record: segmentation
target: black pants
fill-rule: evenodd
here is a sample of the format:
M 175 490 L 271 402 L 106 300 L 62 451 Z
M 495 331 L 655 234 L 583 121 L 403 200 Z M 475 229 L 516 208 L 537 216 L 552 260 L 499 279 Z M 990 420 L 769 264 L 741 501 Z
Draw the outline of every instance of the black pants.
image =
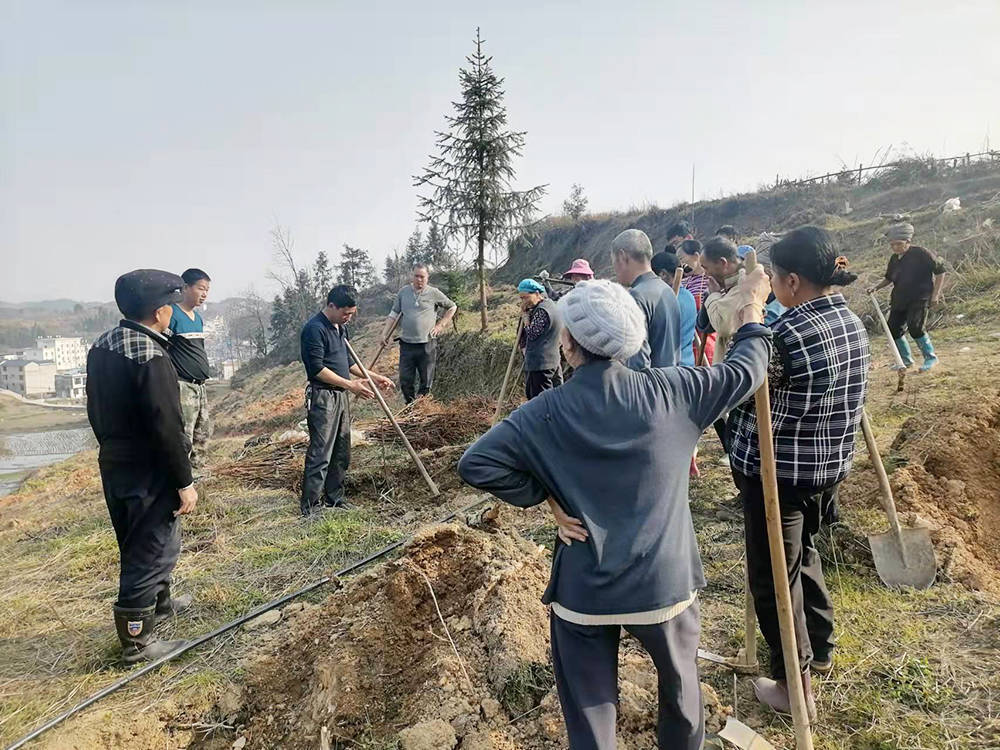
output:
M 305 459 L 304 473 L 300 507 L 303 515 L 308 515 L 311 511 L 324 505 L 334 505 L 344 501 L 343 484 L 350 464 L 351 450 L 349 392 L 318 388 L 311 385 L 306 389 L 307 419 L 310 440 Z
M 552 656 L 557 688 L 568 734 L 570 750 L 613 750 L 616 746 L 616 726 L 618 695 L 618 656 L 621 625 L 586 626 L 570 623 L 551 613 L 550 622 Z M 697 665 L 697 652 L 700 630 L 699 607 L 696 599 L 686 610 L 671 620 L 655 625 L 625 625 L 625 629 L 640 641 L 650 655 L 657 670 L 658 688 L 658 747 L 672 750 L 700 750 L 704 737 L 704 717 Z
M 904 327 L 915 340 L 924 336 L 929 304 L 929 300 L 918 300 L 911 303 L 906 307 L 898 309 L 891 308 L 888 318 L 888 324 L 892 337 L 896 339 L 903 337 Z
M 104 494 L 120 552 L 120 573 L 117 606 L 137 609 L 154 605 L 160 592 L 169 591 L 171 574 L 180 553 L 180 523 L 174 513 L 179 507 L 178 491 L 163 472 L 154 467 L 131 464 L 100 467 Z
M 540 395 L 543 391 L 552 389 L 563 384 L 563 375 L 561 367 L 553 369 L 525 372 L 525 393 L 528 400 Z
M 413 401 L 416 397 L 426 395 L 431 391 L 436 360 L 436 340 L 432 339 L 424 344 L 417 344 L 400 341 L 399 375 L 401 391 L 407 404 Z
M 805 673 L 814 658 L 824 661 L 829 658 L 834 648 L 833 604 L 825 584 L 820 557 L 812 541 L 819 529 L 821 520 L 835 500 L 837 486 L 824 489 L 804 489 L 779 483 L 779 497 L 784 548 L 790 588 L 800 669 Z M 759 625 L 770 651 L 770 673 L 776 679 L 785 679 L 785 671 L 780 636 L 761 480 L 735 471 L 733 475 L 743 503 L 749 581 Z

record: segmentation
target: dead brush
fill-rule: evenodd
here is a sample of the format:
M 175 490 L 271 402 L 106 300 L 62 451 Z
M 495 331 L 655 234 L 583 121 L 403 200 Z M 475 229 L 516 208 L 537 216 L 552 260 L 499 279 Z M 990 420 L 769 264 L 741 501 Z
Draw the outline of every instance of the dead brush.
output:
M 445 403 L 428 396 L 418 400 L 400 413 L 396 419 L 415 449 L 435 449 L 453 445 L 468 443 L 489 429 L 495 403 L 492 399 L 481 396 L 472 396 Z M 370 439 L 387 442 L 399 440 L 389 421 L 383 420 L 374 424 L 360 426 Z
M 302 437 L 289 438 L 282 440 L 276 440 L 266 435 L 249 439 L 231 461 L 213 468 L 213 475 L 236 480 L 248 487 L 253 487 L 300 490 L 308 439 Z

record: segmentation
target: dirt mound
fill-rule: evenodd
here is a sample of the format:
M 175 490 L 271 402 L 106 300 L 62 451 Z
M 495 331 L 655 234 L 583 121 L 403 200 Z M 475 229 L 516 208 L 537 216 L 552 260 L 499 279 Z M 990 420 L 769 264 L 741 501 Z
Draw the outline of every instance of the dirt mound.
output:
M 405 750 L 514 750 L 544 750 L 565 747 L 566 741 L 548 656 L 548 613 L 539 600 L 548 576 L 547 552 L 505 529 L 479 530 L 455 523 L 428 528 L 407 545 L 404 556 L 350 581 L 319 607 L 307 608 L 291 618 L 281 645 L 258 664 L 248 666 L 245 722 L 240 731 L 251 747 L 316 748 L 325 726 L 334 741 L 345 746 L 388 746 L 396 742 Z M 620 747 L 654 746 L 657 686 L 653 666 L 637 644 L 626 640 L 621 659 Z M 718 730 L 727 712 L 709 687 L 705 689 L 710 728 Z
M 910 512 L 909 524 L 929 526 L 942 575 L 975 588 L 1000 592 L 1000 472 L 1000 394 L 994 393 L 947 415 L 931 414 L 914 417 L 907 421 L 893 444 L 893 452 L 907 458 L 909 463 L 892 475 L 894 493 L 901 510 Z
M 440 402 L 431 395 L 413 402 L 397 416 L 397 421 L 410 442 L 417 449 L 433 449 L 470 442 L 489 429 L 496 404 L 493 399 L 480 396 L 465 397 L 446 403 Z M 375 440 L 396 441 L 398 436 L 393 426 L 384 419 L 373 424 L 359 425 L 368 438 Z

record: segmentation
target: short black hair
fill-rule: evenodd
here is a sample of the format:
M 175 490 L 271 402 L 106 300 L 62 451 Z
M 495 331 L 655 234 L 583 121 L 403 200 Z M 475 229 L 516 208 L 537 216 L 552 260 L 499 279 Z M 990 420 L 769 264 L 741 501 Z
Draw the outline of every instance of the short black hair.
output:
M 726 224 L 719 227 L 716 231 L 716 236 L 726 237 L 736 243 L 738 238 L 736 230 L 733 225 Z
M 205 271 L 197 268 L 189 268 L 180 275 L 186 286 L 192 286 L 201 280 L 205 280 L 211 282 L 211 279 Z
M 723 260 L 733 263 L 737 263 L 739 258 L 736 244 L 730 240 L 724 237 L 716 236 L 704 244 L 702 248 L 703 254 L 709 259 L 716 262 Z
M 355 289 L 348 285 L 342 284 L 334 287 L 330 290 L 327 296 L 327 304 L 331 304 L 338 308 L 357 307 L 357 293 Z
M 789 273 L 795 273 L 820 287 L 833 286 L 845 286 L 856 280 L 859 276 L 846 270 L 847 259 L 838 255 L 832 236 L 824 229 L 814 226 L 803 226 L 789 232 L 770 248 L 770 260 L 775 272 L 783 276 Z
M 680 264 L 677 254 L 665 251 L 655 254 L 652 259 L 651 264 L 653 272 L 657 274 L 666 273 L 672 276 Z
M 690 224 L 686 220 L 681 220 L 670 226 L 667 231 L 667 241 L 676 237 L 686 237 L 693 234 Z
M 702 252 L 702 244 L 699 240 L 691 239 L 690 240 L 686 240 L 680 244 L 679 250 L 689 255 L 700 255 Z

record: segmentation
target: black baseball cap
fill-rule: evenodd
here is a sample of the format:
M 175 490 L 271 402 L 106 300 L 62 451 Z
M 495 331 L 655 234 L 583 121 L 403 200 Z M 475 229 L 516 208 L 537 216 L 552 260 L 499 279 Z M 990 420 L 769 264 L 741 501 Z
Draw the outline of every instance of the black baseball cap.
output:
M 150 315 L 158 308 L 165 305 L 180 302 L 182 298 L 181 289 L 184 283 L 180 276 L 166 271 L 153 269 L 138 269 L 120 276 L 115 283 L 115 301 L 120 311 L 128 319 L 142 319 Z

